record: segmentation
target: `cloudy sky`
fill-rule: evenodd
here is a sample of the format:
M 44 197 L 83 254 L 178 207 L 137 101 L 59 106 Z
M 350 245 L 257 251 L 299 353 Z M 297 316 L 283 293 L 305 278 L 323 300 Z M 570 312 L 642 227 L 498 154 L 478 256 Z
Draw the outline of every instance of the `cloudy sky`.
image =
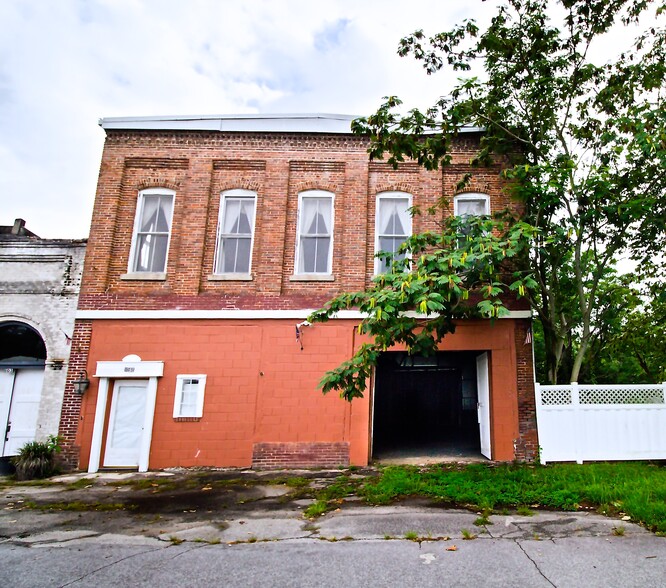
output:
M 493 13 L 496 2 L 476 0 L 420 0 L 405 4 L 404 0 L 0 0 L 0 224 L 11 224 L 17 216 L 25 219 L 30 230 L 46 238 L 82 238 L 88 234 L 104 133 L 97 123 L 100 117 L 195 114 L 288 113 L 335 113 L 363 115 L 373 112 L 385 95 L 399 95 L 408 106 L 427 106 L 452 82 L 447 73 L 428 77 L 415 61 L 395 55 L 399 38 L 419 28 L 434 34 L 466 18 L 476 18 L 480 25 Z

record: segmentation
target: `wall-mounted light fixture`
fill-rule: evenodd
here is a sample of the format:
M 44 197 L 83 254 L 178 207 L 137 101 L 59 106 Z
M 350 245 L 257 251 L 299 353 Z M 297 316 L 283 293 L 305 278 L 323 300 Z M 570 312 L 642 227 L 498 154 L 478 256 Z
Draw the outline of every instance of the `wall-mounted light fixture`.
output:
M 83 395 L 88 388 L 90 384 L 90 380 L 88 379 L 88 375 L 85 369 L 79 374 L 79 378 L 73 381 L 74 390 L 80 395 Z

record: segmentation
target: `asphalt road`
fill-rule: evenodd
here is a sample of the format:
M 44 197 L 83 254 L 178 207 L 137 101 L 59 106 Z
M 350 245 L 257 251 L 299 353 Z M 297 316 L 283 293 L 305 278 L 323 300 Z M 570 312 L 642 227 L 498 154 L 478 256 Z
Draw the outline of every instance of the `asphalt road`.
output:
M 465 542 L 415 542 L 404 540 L 357 540 L 333 542 L 299 539 L 238 545 L 185 543 L 173 545 L 153 540 L 135 543 L 85 539 L 59 544 L 28 546 L 9 543 L 0 544 L 0 585 L 6 588 L 22 587 L 187 586 L 269 587 L 290 586 L 326 587 L 387 586 L 432 586 L 627 587 L 657 587 L 666 584 L 666 547 L 651 536 L 614 538 L 574 537 L 545 541 L 484 538 Z M 455 543 L 457 551 L 447 551 Z

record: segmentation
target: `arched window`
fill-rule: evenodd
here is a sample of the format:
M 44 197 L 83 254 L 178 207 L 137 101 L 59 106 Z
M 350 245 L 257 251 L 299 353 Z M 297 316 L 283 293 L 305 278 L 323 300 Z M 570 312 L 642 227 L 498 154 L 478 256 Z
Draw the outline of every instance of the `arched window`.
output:
M 16 321 L 7 321 L 0 324 L 0 365 L 44 365 L 47 353 L 44 342 L 40 334 L 32 327 L 24 323 Z

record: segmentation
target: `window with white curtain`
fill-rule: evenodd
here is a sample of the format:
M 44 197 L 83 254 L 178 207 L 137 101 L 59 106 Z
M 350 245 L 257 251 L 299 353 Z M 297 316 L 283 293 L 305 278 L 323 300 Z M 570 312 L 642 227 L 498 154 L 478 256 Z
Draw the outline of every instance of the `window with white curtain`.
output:
M 173 208 L 175 193 L 171 190 L 158 188 L 144 190 L 139 193 L 130 261 L 129 272 L 161 273 L 166 271 L 168 249 L 171 231 Z
M 312 190 L 299 194 L 296 274 L 332 274 L 333 209 L 333 194 L 325 191 Z
M 175 393 L 173 418 L 202 417 L 205 386 L 206 382 L 206 375 L 199 374 L 197 375 L 178 375 L 176 381 L 176 389 Z
M 457 216 L 480 216 L 490 214 L 490 200 L 488 195 L 476 193 L 467 193 L 463 194 L 460 194 L 454 197 L 454 214 Z
M 403 192 L 384 192 L 377 195 L 376 219 L 375 226 L 376 239 L 375 248 L 376 252 L 381 251 L 395 253 L 400 245 L 412 234 L 412 218 L 409 210 L 411 206 L 411 195 Z M 384 273 L 391 268 L 386 259 L 375 259 L 375 273 Z M 405 255 L 395 256 L 396 259 L 402 259 Z
M 216 260 L 214 274 L 250 274 L 256 207 L 256 193 L 250 190 L 234 189 L 222 193 L 221 199 Z

